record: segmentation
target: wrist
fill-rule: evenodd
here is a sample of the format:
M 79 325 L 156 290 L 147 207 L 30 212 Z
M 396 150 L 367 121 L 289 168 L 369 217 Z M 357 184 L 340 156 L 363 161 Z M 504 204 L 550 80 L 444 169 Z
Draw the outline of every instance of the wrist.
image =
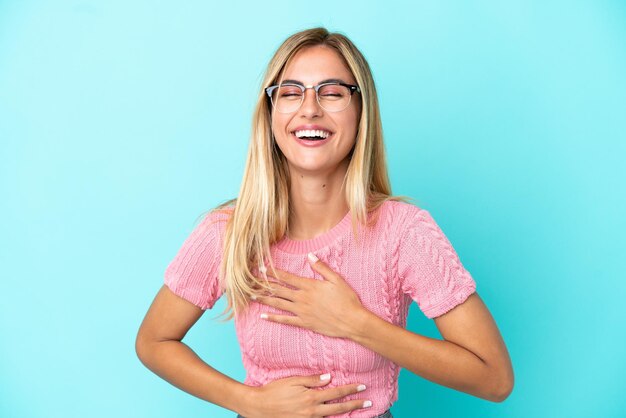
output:
M 347 338 L 355 342 L 360 341 L 368 332 L 369 326 L 372 322 L 372 318 L 377 316 L 363 306 L 359 309 L 354 311 L 349 322 L 350 328 L 348 333 Z
M 259 396 L 260 388 L 255 386 L 243 385 L 241 392 L 239 393 L 237 407 L 234 411 L 235 412 L 244 417 L 252 416 L 254 411 L 258 411 L 259 407 L 259 403 L 263 398 Z

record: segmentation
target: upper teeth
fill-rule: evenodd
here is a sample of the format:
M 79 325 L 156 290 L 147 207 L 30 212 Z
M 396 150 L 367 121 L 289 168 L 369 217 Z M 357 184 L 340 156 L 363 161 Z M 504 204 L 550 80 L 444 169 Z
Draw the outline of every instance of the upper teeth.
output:
M 295 135 L 299 138 L 306 137 L 317 137 L 326 138 L 331 134 L 327 131 L 321 130 L 297 130 L 299 131 L 295 131 Z

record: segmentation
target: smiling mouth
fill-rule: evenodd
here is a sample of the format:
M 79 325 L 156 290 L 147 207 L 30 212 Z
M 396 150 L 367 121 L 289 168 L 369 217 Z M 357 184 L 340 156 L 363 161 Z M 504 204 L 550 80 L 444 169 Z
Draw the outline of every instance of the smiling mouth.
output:
M 323 140 L 329 137 L 332 133 L 328 131 L 322 130 L 299 130 L 292 133 L 299 139 L 315 141 Z

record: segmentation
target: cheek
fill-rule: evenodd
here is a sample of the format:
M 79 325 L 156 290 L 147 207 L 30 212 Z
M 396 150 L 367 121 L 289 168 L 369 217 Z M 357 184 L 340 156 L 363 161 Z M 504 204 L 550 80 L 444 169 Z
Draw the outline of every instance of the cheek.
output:
M 355 111 L 346 114 L 346 117 L 343 122 L 343 127 L 344 125 L 346 131 L 351 137 L 355 137 L 358 130 L 359 114 Z
M 277 132 L 282 131 L 284 131 L 285 126 L 286 126 L 289 121 L 289 115 L 282 114 L 277 112 L 276 111 L 273 115 L 272 113 L 271 121 L 273 128 L 273 130 Z
M 271 128 L 274 139 L 275 145 L 281 152 L 284 156 L 286 149 L 286 144 L 288 144 L 289 139 L 288 135 L 285 130 L 287 125 L 287 121 L 280 117 L 280 114 L 276 116 L 272 116 L 271 124 Z

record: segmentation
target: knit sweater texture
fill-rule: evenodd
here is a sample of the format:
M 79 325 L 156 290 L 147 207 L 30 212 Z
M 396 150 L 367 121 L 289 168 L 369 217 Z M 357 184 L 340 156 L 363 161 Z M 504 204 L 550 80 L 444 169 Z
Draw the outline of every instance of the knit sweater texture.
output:
M 363 306 L 385 320 L 404 329 L 410 303 L 414 300 L 428 319 L 438 317 L 465 301 L 476 289 L 475 281 L 464 267 L 448 239 L 426 210 L 405 202 L 387 201 L 379 208 L 377 221 L 373 227 L 359 226 L 356 240 L 353 232 L 350 213 L 328 231 L 310 240 L 293 240 L 286 237 L 271 246 L 271 254 L 276 267 L 302 277 L 319 280 L 324 278 L 312 269 L 306 255 L 311 251 L 333 270 L 341 275 L 358 295 Z M 331 373 L 332 381 L 325 388 L 356 383 L 366 384 L 367 390 L 341 399 L 370 399 L 374 406 L 336 416 L 364 418 L 375 416 L 389 409 L 398 396 L 398 366 L 384 357 L 348 339 L 329 337 L 303 328 L 271 322 L 260 318 L 262 312 L 286 314 L 290 313 L 252 301 L 249 307 L 235 318 L 235 326 L 246 373 L 245 385 L 260 386 L 285 377 Z M 203 309 L 211 309 L 224 292 L 222 282 L 219 277 L 224 231 L 229 214 L 214 210 L 206 216 L 191 233 L 165 271 L 165 283 L 172 292 Z

